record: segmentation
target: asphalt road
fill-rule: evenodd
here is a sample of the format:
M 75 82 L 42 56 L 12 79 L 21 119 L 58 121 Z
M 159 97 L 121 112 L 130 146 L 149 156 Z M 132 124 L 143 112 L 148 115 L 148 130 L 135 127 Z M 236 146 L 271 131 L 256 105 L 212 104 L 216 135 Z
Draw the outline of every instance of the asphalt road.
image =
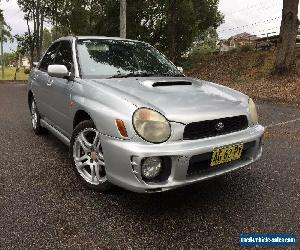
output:
M 184 188 L 158 194 L 137 194 L 117 188 L 107 195 L 87 190 L 79 184 L 71 168 L 67 148 L 51 134 L 44 136 L 35 136 L 32 131 L 26 97 L 26 87 L 22 85 L 8 85 L 0 84 L 0 249 L 43 249 L 47 248 L 96 249 L 166 249 L 239 249 L 239 235 L 251 233 L 292 233 L 300 236 L 300 120 L 280 125 L 275 124 L 300 118 L 300 109 L 261 103 L 259 109 L 262 125 L 272 125 L 267 131 L 263 157 L 259 162 L 240 170 L 215 179 Z

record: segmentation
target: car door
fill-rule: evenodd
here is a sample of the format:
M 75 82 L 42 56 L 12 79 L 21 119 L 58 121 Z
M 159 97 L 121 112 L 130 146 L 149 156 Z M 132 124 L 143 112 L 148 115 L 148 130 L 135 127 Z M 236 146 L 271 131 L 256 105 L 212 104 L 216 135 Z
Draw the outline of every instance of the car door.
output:
M 49 65 L 54 63 L 55 56 L 56 52 L 59 47 L 59 43 L 57 42 L 53 44 L 52 44 L 44 55 L 38 66 L 39 67 L 36 67 L 33 73 L 32 89 L 34 94 L 35 100 L 40 114 L 47 120 L 50 114 L 49 106 L 49 102 L 51 98 L 49 94 L 49 84 L 50 78 L 47 72 L 48 67 Z
M 51 123 L 65 135 L 69 137 L 71 136 L 72 128 L 73 128 L 70 113 L 70 95 L 73 83 L 69 78 L 49 77 L 48 90 L 49 98 L 48 103 L 50 107 L 50 113 L 49 118 Z M 54 63 L 52 64 L 61 65 L 65 65 L 70 73 L 70 75 L 74 75 L 73 68 L 73 57 L 72 46 L 71 41 L 61 41 L 58 49 L 55 56 Z

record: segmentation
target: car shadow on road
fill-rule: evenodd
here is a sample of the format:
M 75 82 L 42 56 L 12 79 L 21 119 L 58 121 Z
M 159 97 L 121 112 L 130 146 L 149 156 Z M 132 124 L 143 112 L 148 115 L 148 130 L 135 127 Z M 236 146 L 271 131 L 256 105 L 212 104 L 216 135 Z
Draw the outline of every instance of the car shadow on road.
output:
M 140 209 L 152 211 L 153 207 L 157 207 L 156 211 L 160 213 L 162 209 L 163 211 L 170 212 L 175 209 L 194 208 L 202 208 L 212 209 L 210 205 L 215 206 L 216 204 L 221 205 L 228 205 L 232 206 L 231 202 L 235 205 L 240 202 L 245 202 L 245 200 L 249 200 L 256 201 L 255 193 L 240 187 L 246 186 L 243 182 L 245 176 L 247 175 L 247 186 L 250 184 L 256 187 L 249 190 L 253 190 L 257 189 L 257 180 L 256 176 L 252 176 L 247 170 L 247 173 L 238 170 L 237 172 L 218 177 L 188 186 L 161 193 L 147 194 L 137 194 L 118 188 L 111 192 L 111 196 L 120 200 L 127 199 L 134 201 L 130 203 L 125 203 L 126 205 L 125 209 L 132 210 Z

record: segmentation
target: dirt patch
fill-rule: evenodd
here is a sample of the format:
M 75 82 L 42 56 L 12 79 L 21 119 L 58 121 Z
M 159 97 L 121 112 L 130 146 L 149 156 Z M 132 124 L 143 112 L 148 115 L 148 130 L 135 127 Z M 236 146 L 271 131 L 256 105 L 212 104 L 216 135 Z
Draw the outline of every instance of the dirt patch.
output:
M 272 78 L 266 79 L 261 79 L 250 83 L 246 83 L 242 84 L 236 83 L 229 84 L 227 85 L 246 94 L 257 100 L 277 103 L 290 104 L 294 104 L 298 106 L 300 105 L 300 77 L 289 77 L 291 78 L 281 79 Z
M 264 135 L 264 139 L 269 140 L 280 140 L 295 141 L 299 141 L 300 143 L 300 134 L 298 133 L 292 133 L 273 131 L 269 131 L 267 130 Z
M 0 84 L 27 84 L 28 81 L 26 80 L 18 80 L 12 81 L 14 80 L 0 80 Z
M 193 68 L 188 71 L 187 75 L 200 79 L 223 84 L 246 94 L 257 100 L 296 105 L 300 106 L 300 73 L 295 73 L 294 75 L 286 77 L 272 77 L 270 73 L 272 71 L 276 54 L 275 50 L 270 52 L 250 52 L 228 53 L 221 55 L 214 55 L 198 58 L 191 59 L 192 61 Z M 300 60 L 297 58 L 297 68 L 300 68 Z

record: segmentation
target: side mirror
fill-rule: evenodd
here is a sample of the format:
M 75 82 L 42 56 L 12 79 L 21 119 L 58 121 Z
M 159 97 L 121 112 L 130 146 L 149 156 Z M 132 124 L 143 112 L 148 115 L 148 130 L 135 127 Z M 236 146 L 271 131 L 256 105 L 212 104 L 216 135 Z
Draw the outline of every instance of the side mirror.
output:
M 182 67 L 177 67 L 177 68 L 180 72 L 181 73 L 185 72 L 184 71 Z
M 48 68 L 47 73 L 48 71 L 49 76 L 54 77 L 61 78 L 68 77 L 70 75 L 68 70 L 66 66 L 64 65 L 49 65 Z

